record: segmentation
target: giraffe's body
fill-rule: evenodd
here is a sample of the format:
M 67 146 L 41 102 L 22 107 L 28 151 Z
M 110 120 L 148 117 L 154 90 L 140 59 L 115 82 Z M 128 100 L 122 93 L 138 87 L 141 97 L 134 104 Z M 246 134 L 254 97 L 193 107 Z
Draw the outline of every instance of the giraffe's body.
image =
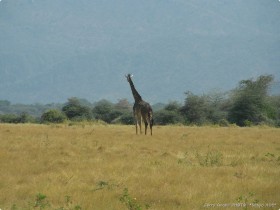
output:
M 139 124 L 140 132 L 141 133 L 142 133 L 141 126 L 142 119 L 144 121 L 145 127 L 145 135 L 147 132 L 147 128 L 149 124 L 151 133 L 152 136 L 153 117 L 153 112 L 151 107 L 149 103 L 145 102 L 135 88 L 133 83 L 131 79 L 131 75 L 129 73 L 126 77 L 128 82 L 129 82 L 132 92 L 135 102 L 133 108 L 133 112 L 135 120 L 136 130 L 136 134 L 138 134 L 138 126 Z

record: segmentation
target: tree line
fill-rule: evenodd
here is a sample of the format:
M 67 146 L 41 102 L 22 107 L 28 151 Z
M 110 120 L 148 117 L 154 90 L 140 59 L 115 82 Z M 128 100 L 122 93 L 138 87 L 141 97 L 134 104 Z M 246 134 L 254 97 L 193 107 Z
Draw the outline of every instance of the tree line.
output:
M 280 127 L 280 95 L 270 95 L 269 90 L 275 78 L 271 75 L 262 75 L 255 79 L 242 80 L 235 89 L 228 92 L 216 92 L 200 95 L 196 95 L 189 91 L 185 93 L 185 99 L 183 104 L 176 101 L 170 102 L 162 106 L 158 104 L 153 106 L 154 114 L 155 124 L 160 125 L 176 124 L 189 125 L 206 125 L 213 124 L 223 126 L 227 126 L 231 124 L 235 124 L 239 126 L 248 126 L 265 124 L 266 125 Z M 120 99 L 116 104 L 106 100 L 102 100 L 93 104 L 84 99 L 74 97 L 69 99 L 65 104 L 31 105 L 12 105 L 7 101 L 0 101 L 0 122 L 5 123 L 62 123 L 68 121 L 100 121 L 111 124 L 133 124 L 134 122 L 132 110 L 132 106 L 127 99 Z

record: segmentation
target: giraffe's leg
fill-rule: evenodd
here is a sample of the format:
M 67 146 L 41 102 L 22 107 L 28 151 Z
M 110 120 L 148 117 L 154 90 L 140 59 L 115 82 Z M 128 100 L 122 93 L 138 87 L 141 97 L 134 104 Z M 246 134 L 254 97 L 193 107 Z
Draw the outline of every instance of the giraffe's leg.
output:
M 150 128 L 151 135 L 152 135 L 152 131 L 153 123 L 154 122 L 152 116 L 151 112 L 149 112 L 148 117 L 148 121 Z
M 142 134 L 141 121 L 141 117 L 139 121 L 140 134 Z
M 147 132 L 148 122 L 146 118 L 143 118 L 145 126 L 145 136 Z
M 147 134 L 147 130 L 148 124 L 149 123 L 145 122 L 145 136 Z
M 137 118 L 137 119 L 139 126 L 140 130 L 140 134 L 142 134 L 142 125 L 141 127 L 142 122 L 140 121 L 142 121 L 141 116 L 142 115 L 138 113 Z
M 138 134 L 138 117 L 137 113 L 134 112 L 134 118 L 135 122 L 136 134 Z
M 151 135 L 152 135 L 152 131 L 153 123 L 153 119 L 149 119 L 149 123 Z

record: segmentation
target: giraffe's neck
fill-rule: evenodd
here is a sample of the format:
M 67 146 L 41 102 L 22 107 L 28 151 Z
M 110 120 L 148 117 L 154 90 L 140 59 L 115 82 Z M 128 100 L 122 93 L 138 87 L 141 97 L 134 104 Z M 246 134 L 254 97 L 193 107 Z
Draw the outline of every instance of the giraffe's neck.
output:
M 135 100 L 135 102 L 143 101 L 142 100 L 142 98 L 135 88 L 133 83 L 131 79 L 129 82 L 133 96 Z

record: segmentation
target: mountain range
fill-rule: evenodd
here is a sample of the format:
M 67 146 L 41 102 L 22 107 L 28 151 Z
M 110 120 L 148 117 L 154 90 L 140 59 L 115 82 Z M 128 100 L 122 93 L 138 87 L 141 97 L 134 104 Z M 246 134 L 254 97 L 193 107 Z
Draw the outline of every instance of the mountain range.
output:
M 206 93 L 212 90 L 227 91 L 235 88 L 240 80 L 254 78 L 262 74 L 273 74 L 275 78 L 274 93 L 280 93 L 280 2 L 276 0 L 237 0 L 231 1 L 205 0 L 74 0 L 0 0 L 0 100 L 8 100 L 14 103 L 41 103 L 64 102 L 71 97 L 85 98 L 90 101 L 97 101 L 103 99 L 114 101 L 123 98 L 133 100 L 129 86 L 124 75 L 131 72 L 134 76 L 133 80 L 137 89 L 145 100 L 154 103 L 175 100 L 183 101 L 185 97 L 184 92 L 189 91 L 198 94 Z

